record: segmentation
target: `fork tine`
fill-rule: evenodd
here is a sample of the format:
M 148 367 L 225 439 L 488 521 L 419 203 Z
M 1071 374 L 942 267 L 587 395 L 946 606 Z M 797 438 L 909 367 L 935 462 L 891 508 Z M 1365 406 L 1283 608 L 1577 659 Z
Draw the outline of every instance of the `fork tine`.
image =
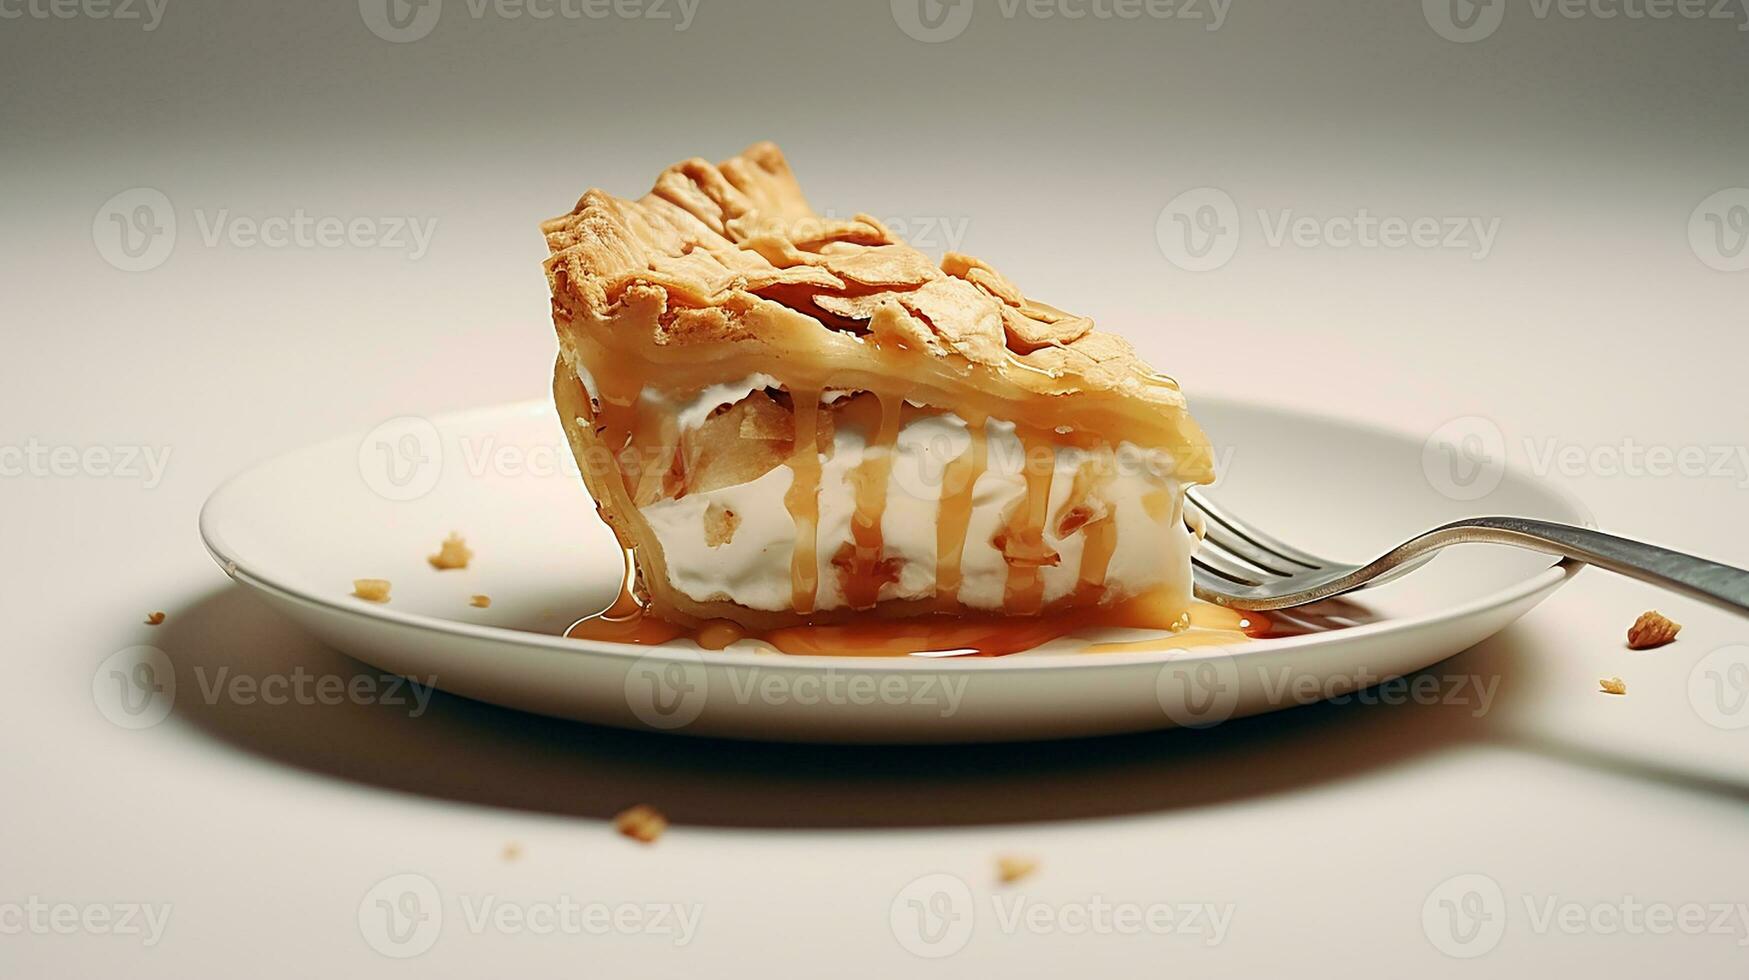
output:
M 1311 570 L 1319 570 L 1337 564 L 1330 561 L 1292 547 L 1234 517 L 1213 504 L 1198 492 L 1195 487 L 1186 492 L 1187 505 L 1193 505 L 1211 522 L 1222 527 L 1244 542 L 1278 559 L 1283 559 Z
M 1303 571 L 1285 560 L 1273 557 L 1266 560 L 1256 557 L 1260 552 L 1234 536 L 1217 527 L 1213 531 L 1203 535 L 1198 547 L 1200 553 L 1209 554 L 1234 565 L 1243 570 L 1249 577 L 1267 579 L 1290 577 Z
M 1288 577 L 1304 570 L 1294 567 L 1295 563 L 1261 549 L 1234 534 L 1223 526 L 1203 516 L 1200 529 L 1190 518 L 1191 512 L 1187 507 L 1186 514 L 1186 524 L 1200 539 L 1202 549 L 1217 551 L 1225 558 L 1275 577 Z
M 1192 556 L 1192 562 L 1198 569 L 1212 573 L 1231 583 L 1246 586 L 1260 586 L 1271 577 L 1243 567 L 1213 552 L 1199 548 Z

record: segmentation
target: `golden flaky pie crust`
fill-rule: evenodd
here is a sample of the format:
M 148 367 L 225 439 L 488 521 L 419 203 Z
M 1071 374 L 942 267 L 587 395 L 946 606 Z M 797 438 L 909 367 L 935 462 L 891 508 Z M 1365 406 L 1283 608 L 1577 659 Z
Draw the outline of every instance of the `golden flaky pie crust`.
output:
M 639 505 L 687 491 L 666 463 L 679 453 L 679 434 L 647 420 L 615 426 L 601 400 L 629 405 L 649 390 L 681 400 L 710 385 L 764 372 L 791 391 L 871 390 L 971 416 L 1006 419 L 1039 431 L 1065 431 L 1167 451 L 1181 484 L 1207 483 L 1213 478 L 1212 452 L 1175 383 L 1146 366 L 1123 339 L 1094 329 L 1091 321 L 1029 298 L 992 267 L 976 258 L 951 252 L 937 265 L 867 214 L 838 220 L 814 213 L 778 147 L 761 142 L 719 165 L 692 159 L 664 170 L 649 195 L 633 202 L 590 189 L 571 212 L 541 225 L 551 252 L 545 264 L 561 351 L 554 384 L 560 413 L 597 507 L 625 546 L 636 548 L 640 583 L 655 613 L 686 625 L 723 617 L 757 627 L 787 625 L 799 617 L 748 610 L 726 601 L 696 602 L 668 587 L 661 547 L 638 514 Z M 924 611 L 920 604 L 882 601 L 877 613 L 901 616 Z M 651 464 L 626 473 L 620 459 L 628 445 Z M 595 380 L 600 398 L 592 398 L 579 381 L 579 371 Z

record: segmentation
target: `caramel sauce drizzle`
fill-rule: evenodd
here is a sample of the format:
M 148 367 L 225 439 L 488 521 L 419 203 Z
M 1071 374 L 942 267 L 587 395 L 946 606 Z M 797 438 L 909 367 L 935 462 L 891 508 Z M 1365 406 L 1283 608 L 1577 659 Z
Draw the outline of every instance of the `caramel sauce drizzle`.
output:
M 1045 543 L 1043 537 L 1048 517 L 1049 501 L 1055 469 L 1055 450 L 1052 444 L 1038 435 L 1016 427 L 1023 451 L 1023 473 L 1026 491 L 1020 502 L 1006 515 L 1004 526 L 998 533 L 998 544 L 1009 566 L 1002 610 L 1009 615 L 1028 616 L 1037 614 L 1042 610 L 1044 585 L 1041 567 L 1056 564 L 1058 557 Z
M 956 608 L 962 579 L 962 560 L 973 506 L 975 485 L 987 468 L 987 444 L 985 420 L 978 418 L 966 420 L 971 442 L 967 449 L 944 468 L 941 500 L 938 506 L 935 598 L 939 607 L 949 609 Z
M 635 498 L 639 489 L 638 471 L 627 472 L 623 462 L 624 451 L 633 445 L 633 439 L 639 427 L 639 407 L 644 385 L 640 376 L 632 371 L 595 379 L 600 398 L 588 399 L 595 414 L 592 420 L 599 437 L 613 457 L 626 491 Z
M 642 645 L 660 645 L 688 635 L 687 629 L 648 614 L 645 606 L 635 594 L 636 570 L 633 552 L 627 548 L 624 552 L 625 569 L 617 596 L 607 609 L 579 621 L 569 628 L 565 635 L 572 638 Z
M 1059 519 L 1058 537 L 1065 538 L 1074 530 L 1066 525 L 1077 517 L 1085 517 L 1078 529 L 1084 538 L 1076 590 L 1081 602 L 1098 602 L 1104 595 L 1109 566 L 1117 545 L 1115 508 L 1107 499 L 1107 491 L 1116 476 L 1114 459 L 1108 451 L 1083 464 L 1077 472 L 1073 489 L 1063 517 Z
M 896 395 L 875 393 L 879 407 L 879 420 L 865 459 L 850 475 L 855 506 L 851 522 L 850 554 L 839 556 L 848 560 L 839 563 L 847 605 L 856 610 L 872 609 L 876 604 L 883 585 L 897 580 L 898 566 L 884 558 L 884 533 L 882 528 L 904 399 Z
M 607 611 L 582 619 L 565 632 L 568 638 L 656 646 L 689 636 L 702 648 L 717 651 L 743 639 L 764 643 L 784 654 L 849 657 L 916 657 L 1007 656 L 1088 631 L 1113 628 L 1160 630 L 1164 635 L 1141 640 L 1091 643 L 1079 648 L 1090 653 L 1141 652 L 1240 642 L 1279 634 L 1266 616 L 1197 603 L 1187 612 L 1176 612 L 1174 599 L 1147 595 L 1110 607 L 1071 607 L 1033 617 L 1010 617 L 1001 615 L 933 616 L 905 619 L 870 619 L 844 624 L 809 624 L 752 633 L 728 621 L 710 621 L 692 632 L 648 614 L 628 588 L 622 588 L 620 597 Z
M 1166 490 L 1156 490 L 1146 493 L 1142 498 L 1142 505 L 1149 517 L 1157 523 L 1164 523 L 1174 515 L 1180 505 L 1174 494 Z
M 817 443 L 819 408 L 824 393 L 821 388 L 795 393 L 792 398 L 795 433 L 794 449 L 787 463 L 794 475 L 791 485 L 785 496 L 785 504 L 795 524 L 796 537 L 791 569 L 793 608 L 799 614 L 806 615 L 814 611 L 819 585 L 817 549 L 819 506 L 818 499 L 822 467 Z

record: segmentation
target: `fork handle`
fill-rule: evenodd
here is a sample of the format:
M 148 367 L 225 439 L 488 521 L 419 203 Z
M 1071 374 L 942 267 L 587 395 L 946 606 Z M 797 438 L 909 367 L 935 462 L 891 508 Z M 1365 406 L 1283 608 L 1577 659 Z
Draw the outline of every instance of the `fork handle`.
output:
M 1749 571 L 1587 528 L 1551 522 L 1511 517 L 1481 517 L 1448 524 L 1424 536 L 1446 544 L 1477 542 L 1513 545 L 1577 560 L 1647 582 L 1717 605 L 1740 615 L 1749 615 Z

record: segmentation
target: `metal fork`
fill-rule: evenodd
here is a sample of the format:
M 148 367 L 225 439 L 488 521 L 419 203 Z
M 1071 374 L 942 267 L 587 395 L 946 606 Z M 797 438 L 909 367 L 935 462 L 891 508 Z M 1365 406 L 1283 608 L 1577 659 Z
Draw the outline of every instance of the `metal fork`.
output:
M 1749 615 L 1749 571 L 1582 527 L 1530 519 L 1507 517 L 1478 517 L 1449 523 L 1417 536 L 1363 565 L 1342 564 L 1290 546 L 1217 506 L 1195 487 L 1186 494 L 1185 522 L 1195 532 L 1200 522 L 1203 540 L 1192 560 L 1196 596 L 1202 600 L 1236 609 L 1265 611 L 1299 606 L 1389 581 L 1421 566 L 1446 546 L 1467 543 L 1504 544 L 1564 557 L 1633 577 L 1744 615 Z

